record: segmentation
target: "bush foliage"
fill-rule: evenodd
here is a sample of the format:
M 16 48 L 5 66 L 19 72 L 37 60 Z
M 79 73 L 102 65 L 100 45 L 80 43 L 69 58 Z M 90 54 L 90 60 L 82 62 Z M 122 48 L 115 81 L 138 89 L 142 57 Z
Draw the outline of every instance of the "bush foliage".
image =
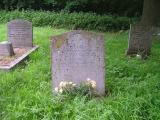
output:
M 93 12 L 101 14 L 113 14 L 125 16 L 124 15 L 130 16 L 134 16 L 141 15 L 142 8 L 142 4 L 143 0 L 0 0 L 0 9 L 10 10 L 17 9 L 28 9 L 41 10 L 39 9 L 48 10 L 53 10 L 57 11 L 62 10 L 66 10 L 72 12 L 74 11 Z
M 32 22 L 34 26 L 50 26 L 60 28 L 78 29 L 93 30 L 107 31 L 120 30 L 125 30 L 129 28 L 130 23 L 134 21 L 136 19 L 125 17 L 120 17 L 108 15 L 99 15 L 91 13 L 72 13 L 62 12 L 56 13 L 58 12 L 40 11 L 20 11 L 16 10 L 14 11 L 0 11 L 0 21 L 1 23 L 5 23 L 11 20 L 16 19 L 24 19 L 28 20 Z

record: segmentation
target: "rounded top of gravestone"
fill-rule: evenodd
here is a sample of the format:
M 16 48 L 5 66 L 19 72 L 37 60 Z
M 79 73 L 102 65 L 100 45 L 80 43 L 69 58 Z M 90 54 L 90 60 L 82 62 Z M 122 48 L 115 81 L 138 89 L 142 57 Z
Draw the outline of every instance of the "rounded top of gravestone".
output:
M 32 23 L 26 20 L 20 19 L 16 19 L 14 20 L 10 20 L 12 21 L 8 22 L 8 26 L 16 25 L 19 24 L 23 25 L 32 26 Z
M 76 34 L 80 34 L 84 36 L 85 37 L 104 37 L 104 34 L 103 33 L 89 32 L 91 31 L 81 30 L 74 30 L 60 35 L 54 36 L 51 37 L 52 42 L 54 40 L 58 40 L 56 39 L 60 37 L 61 38 L 67 39 L 70 35 L 71 36 Z
M 63 44 L 68 42 L 68 38 L 69 39 L 74 37 L 75 40 L 79 40 L 79 37 L 82 39 L 91 41 L 89 40 L 102 39 L 104 38 L 104 36 L 102 33 L 98 33 L 92 32 L 81 30 L 74 30 L 70 32 L 69 32 L 59 35 L 51 37 L 51 41 L 53 45 L 54 43 L 56 48 L 60 48 Z

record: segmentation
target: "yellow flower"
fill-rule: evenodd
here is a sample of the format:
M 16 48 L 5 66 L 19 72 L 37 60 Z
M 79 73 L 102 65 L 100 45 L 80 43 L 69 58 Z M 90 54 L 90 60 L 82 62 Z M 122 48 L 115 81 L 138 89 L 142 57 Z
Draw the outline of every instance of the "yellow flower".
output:
M 60 89 L 59 92 L 62 93 L 63 91 L 63 89 Z
M 96 88 L 96 81 L 92 80 L 89 78 L 87 78 L 87 80 L 86 85 L 87 85 L 93 88 Z
M 61 93 L 64 91 L 69 89 L 77 85 L 75 84 L 74 83 L 70 81 L 70 82 L 65 81 L 61 81 L 58 88 L 55 89 L 58 89 L 58 92 Z
M 63 87 L 63 82 L 64 81 L 60 82 L 59 87 Z
M 74 83 L 72 82 L 67 83 L 71 85 Z
M 93 81 L 91 83 L 92 88 L 96 88 L 96 83 L 97 82 Z
M 63 81 L 61 83 L 60 81 L 59 87 L 61 88 L 66 87 L 67 83 L 68 82 Z

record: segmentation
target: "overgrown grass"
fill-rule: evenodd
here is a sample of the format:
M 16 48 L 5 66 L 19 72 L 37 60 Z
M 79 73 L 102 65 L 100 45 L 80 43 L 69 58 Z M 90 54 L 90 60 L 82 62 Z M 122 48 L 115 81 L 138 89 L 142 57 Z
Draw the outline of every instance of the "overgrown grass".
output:
M 106 74 L 106 87 L 109 92 L 108 96 L 101 98 L 97 98 L 89 100 L 84 96 L 78 95 L 76 97 L 64 96 L 66 97 L 57 96 L 53 96 L 51 90 L 51 77 L 50 62 L 51 58 L 50 53 L 50 42 L 49 40 L 50 36 L 62 33 L 68 31 L 63 29 L 56 29 L 48 27 L 35 27 L 34 30 L 34 43 L 40 45 L 39 50 L 32 54 L 29 59 L 25 61 L 25 65 L 20 66 L 12 71 L 8 72 L 0 72 L 0 119 L 3 120 L 41 120 L 39 119 L 48 120 L 54 119 L 59 120 L 70 120 L 74 119 L 79 120 L 142 120 L 156 120 L 160 119 L 160 59 L 160 42 L 155 42 L 152 50 L 152 54 L 147 60 L 143 61 L 133 58 L 127 58 L 124 53 L 127 47 L 128 32 L 109 33 L 105 33 L 105 48 Z M 5 25 L 0 25 L 0 40 L 6 40 L 6 30 Z

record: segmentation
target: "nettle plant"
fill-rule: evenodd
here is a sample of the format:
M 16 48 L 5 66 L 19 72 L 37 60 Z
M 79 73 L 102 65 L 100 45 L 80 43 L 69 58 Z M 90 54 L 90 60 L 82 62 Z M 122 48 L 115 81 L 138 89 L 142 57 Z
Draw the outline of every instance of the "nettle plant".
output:
M 69 81 L 64 81 L 64 80 L 60 82 L 59 86 L 55 88 L 55 92 L 59 94 L 66 95 L 66 94 L 69 95 L 75 95 L 73 96 L 78 95 L 84 95 L 92 97 L 97 95 L 96 90 L 96 81 L 94 80 L 92 80 L 88 78 L 85 82 L 83 82 L 79 85 L 76 84 L 76 83 Z

